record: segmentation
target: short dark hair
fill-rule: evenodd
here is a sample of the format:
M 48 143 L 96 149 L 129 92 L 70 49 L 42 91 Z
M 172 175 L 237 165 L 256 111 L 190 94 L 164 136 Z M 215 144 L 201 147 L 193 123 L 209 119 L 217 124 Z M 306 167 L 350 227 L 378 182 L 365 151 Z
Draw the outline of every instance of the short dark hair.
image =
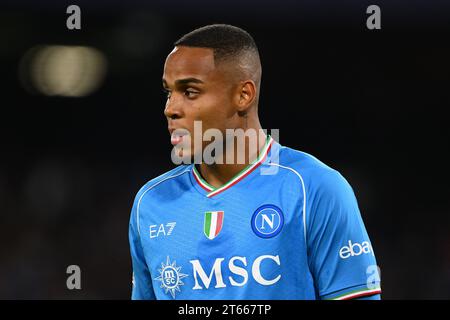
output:
M 220 61 L 235 57 L 244 52 L 249 51 L 255 54 L 259 57 L 258 49 L 252 36 L 246 31 L 238 27 L 226 24 L 212 24 L 194 30 L 184 35 L 173 44 L 177 46 L 200 47 L 213 49 L 215 61 Z

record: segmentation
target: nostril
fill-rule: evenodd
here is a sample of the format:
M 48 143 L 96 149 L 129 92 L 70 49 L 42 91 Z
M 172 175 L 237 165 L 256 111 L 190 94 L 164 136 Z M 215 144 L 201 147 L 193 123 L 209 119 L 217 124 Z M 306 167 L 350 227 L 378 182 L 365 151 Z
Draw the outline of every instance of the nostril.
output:
M 164 108 L 164 113 L 167 118 L 172 119 L 179 119 L 180 117 L 180 110 L 179 110 L 172 105 L 166 105 L 165 110 Z

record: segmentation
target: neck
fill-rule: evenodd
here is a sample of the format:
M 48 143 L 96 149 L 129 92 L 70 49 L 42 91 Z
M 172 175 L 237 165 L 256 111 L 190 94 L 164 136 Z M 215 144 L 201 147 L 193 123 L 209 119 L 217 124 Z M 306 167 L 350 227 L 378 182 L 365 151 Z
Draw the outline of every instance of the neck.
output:
M 210 165 L 203 163 L 200 164 L 200 173 L 204 179 L 211 185 L 216 188 L 220 187 L 229 181 L 250 164 L 254 162 L 262 152 L 267 140 L 267 136 L 262 129 L 258 121 L 254 127 L 247 127 L 256 131 L 256 144 L 254 139 L 250 139 L 245 135 L 245 139 L 233 137 L 234 143 L 229 143 L 232 141 L 227 141 L 224 146 L 224 153 L 221 155 L 224 163 L 220 164 L 215 163 Z M 226 155 L 232 153 L 234 156 L 232 163 L 228 163 Z M 243 128 L 244 131 L 247 130 Z

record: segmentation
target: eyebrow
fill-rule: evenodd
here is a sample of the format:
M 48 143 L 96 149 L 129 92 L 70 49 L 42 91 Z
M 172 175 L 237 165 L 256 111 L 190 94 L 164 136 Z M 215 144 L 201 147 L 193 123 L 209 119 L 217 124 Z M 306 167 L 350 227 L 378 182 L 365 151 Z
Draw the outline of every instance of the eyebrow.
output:
M 175 80 L 175 85 L 177 86 L 181 85 L 185 85 L 191 83 L 203 84 L 204 82 L 201 80 L 196 78 L 190 77 L 192 78 L 187 78 Z M 167 81 L 164 79 L 162 79 L 163 85 L 167 86 Z

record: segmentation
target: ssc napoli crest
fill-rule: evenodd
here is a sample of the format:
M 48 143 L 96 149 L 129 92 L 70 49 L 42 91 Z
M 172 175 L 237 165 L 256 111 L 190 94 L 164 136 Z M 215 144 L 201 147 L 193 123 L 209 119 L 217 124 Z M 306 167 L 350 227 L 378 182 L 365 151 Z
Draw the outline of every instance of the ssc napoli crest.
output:
M 268 204 L 259 207 L 253 214 L 251 221 L 251 226 L 254 233 L 258 236 L 262 238 L 270 238 L 274 237 L 280 233 L 282 229 L 284 222 L 284 218 L 282 210 L 278 207 L 272 204 Z

